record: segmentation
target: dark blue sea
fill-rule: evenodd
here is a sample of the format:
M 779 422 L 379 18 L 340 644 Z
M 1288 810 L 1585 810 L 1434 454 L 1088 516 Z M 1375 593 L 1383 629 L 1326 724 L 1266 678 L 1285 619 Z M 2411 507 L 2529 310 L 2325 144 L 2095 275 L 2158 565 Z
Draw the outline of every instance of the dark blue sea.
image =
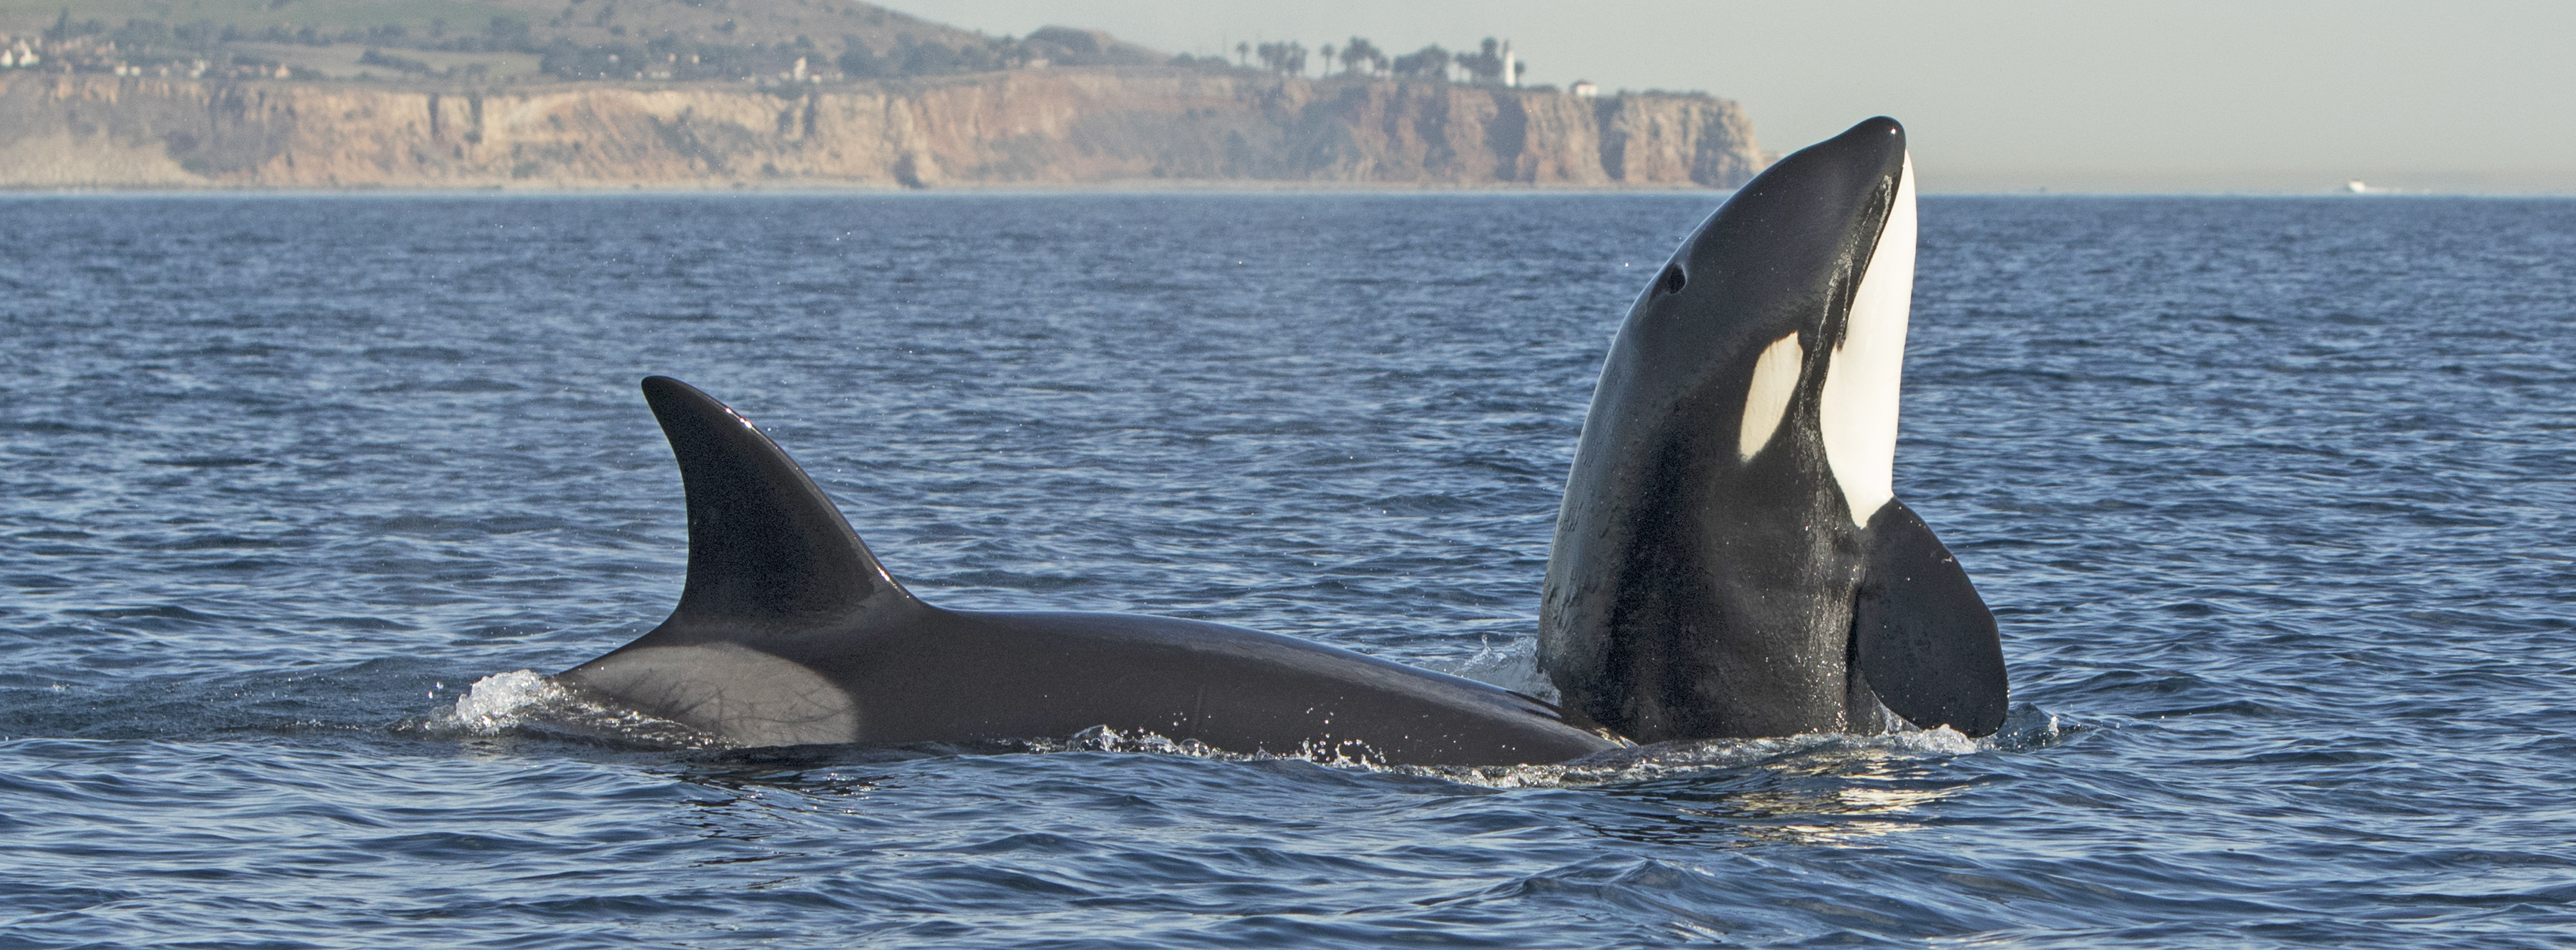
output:
M 672 373 L 732 402 L 801 460 L 900 579 L 942 606 L 1140 611 L 1276 630 L 1525 689 L 1551 520 L 1599 364 L 1628 303 L 1720 195 L 18 196 L 0 203 L 0 947 L 1547 947 L 1805 945 L 2576 947 L 2576 202 L 2562 200 L 1926 198 L 1896 487 L 1962 560 L 2000 617 L 2016 707 L 2002 735 L 1809 736 L 1667 748 L 1605 764 L 1465 770 L 1381 769 L 1047 736 L 1006 748 L 729 750 L 564 700 L 538 680 L 649 630 L 675 603 L 686 558 L 679 478 L 636 382 Z

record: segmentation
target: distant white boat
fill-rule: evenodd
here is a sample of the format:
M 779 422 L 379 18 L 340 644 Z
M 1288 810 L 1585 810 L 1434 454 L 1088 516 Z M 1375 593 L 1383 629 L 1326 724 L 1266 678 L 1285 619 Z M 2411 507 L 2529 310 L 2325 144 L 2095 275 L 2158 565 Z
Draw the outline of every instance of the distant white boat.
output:
M 2372 190 L 2361 179 L 2351 179 L 2347 181 L 2345 188 L 2349 193 L 2359 194 L 2366 193 Z

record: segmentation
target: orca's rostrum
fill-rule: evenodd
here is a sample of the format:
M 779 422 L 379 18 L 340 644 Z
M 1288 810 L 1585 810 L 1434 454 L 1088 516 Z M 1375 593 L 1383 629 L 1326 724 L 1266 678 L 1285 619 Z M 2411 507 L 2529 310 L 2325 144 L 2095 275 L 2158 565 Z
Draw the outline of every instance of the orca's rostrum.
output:
M 679 380 L 653 376 L 642 386 L 682 469 L 690 546 L 686 585 L 673 615 L 643 638 L 561 674 L 564 683 L 744 745 L 952 742 L 1066 737 L 1095 726 L 1201 742 L 1220 749 L 1424 765 L 1495 765 L 1562 761 L 1639 742 L 1893 728 L 1897 719 L 1984 736 L 2001 726 L 2006 682 L 1994 623 L 1960 567 L 1890 488 L 1898 381 L 1911 280 L 1914 194 L 1900 126 L 1882 117 L 1786 158 L 1745 186 L 1690 238 L 1635 306 L 1610 355 L 1581 439 L 1549 563 L 1541 617 L 1540 664 L 1563 694 L 1563 708 L 1496 687 L 1257 630 L 1169 618 L 1110 614 L 952 611 L 919 601 L 886 571 L 826 496 L 783 451 L 733 410 Z

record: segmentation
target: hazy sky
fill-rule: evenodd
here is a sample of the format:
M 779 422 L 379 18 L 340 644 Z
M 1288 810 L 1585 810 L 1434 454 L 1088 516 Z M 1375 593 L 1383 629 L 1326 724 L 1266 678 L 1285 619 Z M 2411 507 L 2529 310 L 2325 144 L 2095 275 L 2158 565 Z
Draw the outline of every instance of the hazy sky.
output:
M 2576 2 L 2157 2 L 1817 3 L 1311 0 L 1250 3 L 1165 0 L 896 0 L 890 6 L 960 27 L 1016 36 L 1050 23 L 1096 28 L 1164 51 L 1212 53 L 1239 41 L 1298 40 L 1310 48 L 1357 34 L 1394 53 L 1435 42 L 1456 50 L 1489 36 L 1511 39 L 1533 83 L 1703 90 L 1745 104 L 1766 149 L 1792 150 L 1880 112 L 1906 122 L 1925 190 L 2325 191 L 2353 178 L 2413 191 L 2576 191 Z

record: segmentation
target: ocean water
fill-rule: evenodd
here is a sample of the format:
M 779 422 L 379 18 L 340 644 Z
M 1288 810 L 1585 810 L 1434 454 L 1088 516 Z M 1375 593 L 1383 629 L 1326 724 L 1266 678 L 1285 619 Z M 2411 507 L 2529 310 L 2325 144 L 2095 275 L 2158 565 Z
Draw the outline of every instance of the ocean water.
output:
M 2424 199 L 1927 198 L 1896 484 L 1966 564 L 2001 619 L 2016 711 L 1998 738 L 1808 736 L 1684 746 L 1573 767 L 1432 771 L 1176 754 L 1148 740 L 1042 736 L 1012 747 L 724 749 L 550 696 L 540 679 L 648 630 L 675 602 L 685 559 L 679 480 L 635 382 L 668 372 L 734 403 L 805 463 L 895 573 L 935 604 L 1165 613 L 1276 630 L 1524 688 L 1551 518 L 1598 364 L 1629 301 L 1720 195 L 8 197 L 0 208 L 0 947 L 1273 946 L 1599 947 L 1685 945 L 2576 946 L 2576 202 Z

